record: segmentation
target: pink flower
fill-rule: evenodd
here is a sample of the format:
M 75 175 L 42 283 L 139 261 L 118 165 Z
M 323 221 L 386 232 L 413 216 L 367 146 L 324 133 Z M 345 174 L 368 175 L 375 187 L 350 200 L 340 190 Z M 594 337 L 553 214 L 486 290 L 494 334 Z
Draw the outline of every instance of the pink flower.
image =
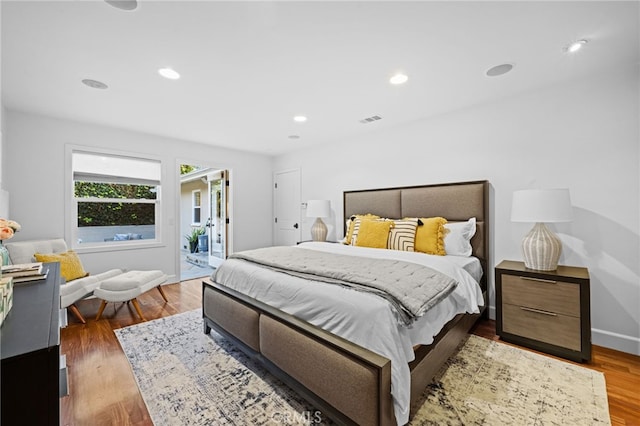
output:
M 14 233 L 13 229 L 7 226 L 0 228 L 0 240 L 2 240 L 9 239 L 13 237 Z
M 0 218 L 0 240 L 9 239 L 13 237 L 15 232 L 21 231 L 21 225 L 15 221 L 6 219 Z

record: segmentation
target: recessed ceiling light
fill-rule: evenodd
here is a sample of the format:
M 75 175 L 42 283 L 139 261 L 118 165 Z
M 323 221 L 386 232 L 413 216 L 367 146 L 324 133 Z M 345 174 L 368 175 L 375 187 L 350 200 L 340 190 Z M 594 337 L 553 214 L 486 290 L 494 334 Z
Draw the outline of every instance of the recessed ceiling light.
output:
M 83 78 L 82 83 L 89 87 L 96 89 L 106 89 L 109 87 L 104 83 L 96 80 L 88 79 L 84 79 Z
M 174 70 L 170 68 L 162 68 L 158 70 L 158 73 L 165 78 L 173 80 L 176 80 L 180 78 L 180 74 Z
M 567 46 L 564 50 L 567 52 L 572 53 L 576 52 L 582 48 L 582 47 L 588 43 L 588 40 L 582 39 L 574 42 Z
M 302 123 L 307 121 L 307 117 L 306 116 L 298 115 L 299 116 L 294 116 L 293 119 L 296 122 Z
M 123 10 L 131 11 L 136 9 L 138 5 L 136 0 L 105 0 L 105 2 L 114 7 Z
M 492 77 L 499 76 L 507 73 L 513 69 L 514 65 L 512 64 L 507 63 L 505 64 L 501 64 L 493 67 L 487 70 L 486 73 L 487 76 Z
M 389 82 L 394 85 L 398 85 L 406 83 L 408 80 L 408 76 L 404 74 L 400 73 L 399 73 L 397 74 L 396 74 L 390 78 Z

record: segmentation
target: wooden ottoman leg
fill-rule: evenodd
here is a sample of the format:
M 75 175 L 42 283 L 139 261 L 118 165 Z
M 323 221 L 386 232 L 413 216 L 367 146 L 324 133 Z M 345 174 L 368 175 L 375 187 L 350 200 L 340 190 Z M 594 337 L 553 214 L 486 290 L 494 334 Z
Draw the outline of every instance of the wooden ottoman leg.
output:
M 144 321 L 146 321 L 146 320 L 143 315 L 139 304 L 136 298 L 135 298 L 131 300 L 131 301 L 140 318 Z
M 98 313 L 96 317 L 96 320 L 99 320 L 106 306 L 107 302 L 103 300 L 101 303 Z
M 163 289 L 161 284 L 157 286 L 157 288 L 159 291 L 161 295 L 165 302 L 168 302 L 168 298 L 167 298 L 165 293 Z
M 80 312 L 75 304 L 72 304 L 68 307 L 74 315 L 81 323 L 86 324 L 86 321 L 83 316 Z

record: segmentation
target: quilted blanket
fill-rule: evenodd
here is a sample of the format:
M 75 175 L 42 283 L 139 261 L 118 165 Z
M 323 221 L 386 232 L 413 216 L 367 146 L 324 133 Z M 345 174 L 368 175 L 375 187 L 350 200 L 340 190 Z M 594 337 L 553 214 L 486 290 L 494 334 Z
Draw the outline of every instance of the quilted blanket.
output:
M 228 257 L 248 261 L 277 271 L 311 280 L 346 286 L 353 289 L 374 294 L 384 298 L 393 306 L 401 323 L 408 326 L 417 320 L 429 309 L 452 292 L 458 284 L 454 279 L 438 271 L 422 265 L 393 259 L 378 259 L 355 256 L 347 256 L 295 247 L 284 246 L 280 247 L 269 247 L 235 253 Z

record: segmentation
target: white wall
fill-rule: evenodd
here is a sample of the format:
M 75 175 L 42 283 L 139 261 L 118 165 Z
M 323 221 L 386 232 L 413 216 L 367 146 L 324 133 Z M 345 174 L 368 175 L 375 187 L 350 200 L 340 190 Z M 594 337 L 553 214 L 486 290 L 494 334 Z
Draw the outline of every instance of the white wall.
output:
M 277 157 L 274 163 L 275 171 L 298 167 L 302 169 L 302 199 L 331 199 L 334 216 L 325 221 L 330 229 L 329 239 L 342 237 L 342 190 L 486 179 L 492 184 L 492 225 L 494 240 L 491 262 L 495 265 L 504 259 L 521 260 L 520 241 L 533 224 L 510 223 L 511 195 L 517 189 L 566 187 L 570 189 L 574 211 L 573 223 L 550 225 L 564 241 L 564 252 L 560 260 L 564 264 L 588 267 L 590 271 L 593 339 L 596 344 L 640 355 L 640 291 L 639 130 L 638 69 L 624 73 L 601 75 L 559 86 L 393 128 L 378 130 L 373 122 L 370 134 L 350 140 L 342 140 L 330 146 L 312 148 Z M 302 235 L 309 235 L 311 220 L 304 220 Z M 494 293 L 492 287 L 490 293 L 493 314 Z M 493 271 L 489 272 L 490 284 L 493 288 Z
M 164 247 L 97 253 L 82 253 L 82 260 L 87 270 L 97 272 L 116 267 L 131 269 L 161 269 L 171 275 L 177 274 L 179 248 L 184 240 L 180 233 L 178 165 L 179 160 L 200 160 L 196 163 L 219 164 L 230 169 L 232 199 L 232 244 L 235 251 L 270 245 L 272 240 L 270 214 L 256 214 L 255 206 L 264 206 L 265 212 L 271 212 L 271 157 L 209 146 L 200 144 L 94 125 L 68 121 L 8 110 L 5 114 L 4 157 L 4 187 L 11 195 L 11 217 L 22 225 L 22 231 L 14 236 L 14 241 L 43 238 L 64 237 L 66 208 L 64 196 L 65 180 L 65 144 L 105 148 L 161 157 L 163 171 L 162 206 Z

